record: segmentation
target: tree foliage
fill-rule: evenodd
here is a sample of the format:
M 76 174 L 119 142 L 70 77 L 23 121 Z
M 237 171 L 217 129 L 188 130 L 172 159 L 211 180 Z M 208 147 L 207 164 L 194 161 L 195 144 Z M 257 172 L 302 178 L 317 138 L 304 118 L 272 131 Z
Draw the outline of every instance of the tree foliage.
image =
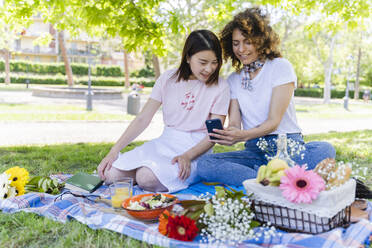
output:
M 121 37 L 123 41 L 124 49 L 130 52 L 140 48 L 147 49 L 151 48 L 157 55 L 165 55 L 164 37 L 168 27 L 174 32 L 178 31 L 180 25 L 177 16 L 170 10 L 165 13 L 168 18 L 163 18 L 158 15 L 158 8 L 161 0 L 107 0 L 103 1 L 93 0 L 40 0 L 36 1 L 28 0 L 23 1 L 13 0 L 6 0 L 13 5 L 12 11 L 15 16 L 19 18 L 31 17 L 37 13 L 41 13 L 46 22 L 52 23 L 58 30 L 66 30 L 72 35 L 77 34 L 83 31 L 91 35 L 98 36 Z

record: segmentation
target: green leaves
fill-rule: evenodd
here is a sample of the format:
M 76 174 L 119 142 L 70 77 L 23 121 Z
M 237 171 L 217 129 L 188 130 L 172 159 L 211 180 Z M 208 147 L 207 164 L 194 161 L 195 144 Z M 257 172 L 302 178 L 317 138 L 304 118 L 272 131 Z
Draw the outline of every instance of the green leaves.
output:
M 58 183 L 58 181 L 49 177 L 36 176 L 31 178 L 31 179 L 25 186 L 26 193 L 29 192 L 39 192 L 53 194 L 59 194 L 61 189 L 64 187 L 64 183 Z

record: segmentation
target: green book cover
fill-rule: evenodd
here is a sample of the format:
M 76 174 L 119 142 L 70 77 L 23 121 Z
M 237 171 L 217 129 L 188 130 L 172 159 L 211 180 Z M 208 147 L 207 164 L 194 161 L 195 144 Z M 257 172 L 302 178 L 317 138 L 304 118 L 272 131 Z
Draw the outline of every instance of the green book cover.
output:
M 76 174 L 67 180 L 66 180 L 65 184 L 65 188 L 75 191 L 79 191 L 87 193 L 90 193 L 94 191 L 100 186 L 104 183 L 103 182 L 99 177 L 82 172 Z

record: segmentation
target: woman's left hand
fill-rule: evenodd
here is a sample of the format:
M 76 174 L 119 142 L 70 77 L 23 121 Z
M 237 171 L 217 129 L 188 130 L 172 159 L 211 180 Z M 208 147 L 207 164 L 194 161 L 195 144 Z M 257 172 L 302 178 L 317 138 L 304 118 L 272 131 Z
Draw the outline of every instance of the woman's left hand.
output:
M 230 146 L 233 145 L 238 142 L 245 141 L 244 135 L 244 131 L 235 127 L 229 127 L 223 130 L 218 129 L 214 129 L 212 130 L 216 133 L 209 133 L 209 136 L 214 136 L 212 137 L 218 138 L 218 140 L 210 139 L 211 142 L 214 142 L 222 145 L 226 145 Z
M 178 177 L 182 180 L 186 180 L 190 175 L 191 171 L 191 160 L 187 155 L 183 154 L 177 156 L 172 159 L 172 164 L 178 163 L 179 167 L 179 173 Z

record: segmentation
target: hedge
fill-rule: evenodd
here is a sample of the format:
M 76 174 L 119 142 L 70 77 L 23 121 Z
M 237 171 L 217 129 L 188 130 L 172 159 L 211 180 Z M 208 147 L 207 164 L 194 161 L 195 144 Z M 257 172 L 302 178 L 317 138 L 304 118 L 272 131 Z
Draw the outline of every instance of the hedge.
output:
M 11 83 L 25 84 L 28 79 L 30 84 L 67 84 L 66 76 L 62 75 L 57 75 L 53 76 L 47 75 L 23 75 L 11 74 Z M 124 86 L 124 78 L 110 77 L 100 77 L 92 76 L 91 79 L 92 85 L 97 86 Z M 131 78 L 130 81 L 131 84 L 138 83 L 143 85 L 146 87 L 152 87 L 155 83 L 153 80 L 144 78 Z M 74 77 L 74 84 L 83 84 L 88 85 L 88 76 L 82 77 Z M 3 73 L 0 77 L 0 83 L 3 83 L 5 75 Z
M 318 98 L 322 98 L 323 96 L 323 89 L 321 88 L 307 88 L 305 89 L 301 88 L 297 88 L 295 91 L 294 95 L 296 96 L 311 97 Z M 331 90 L 331 98 L 343 98 L 345 95 L 345 90 Z M 359 91 L 359 99 L 363 99 L 363 90 Z M 351 90 L 349 92 L 349 97 L 353 97 L 354 96 L 354 92 L 355 91 Z
M 37 74 L 60 74 L 65 75 L 65 68 L 64 63 L 37 63 L 26 61 L 16 60 L 18 61 L 10 61 L 10 71 L 13 72 L 34 73 Z M 121 68 L 116 65 L 97 65 L 92 67 L 92 75 L 103 76 L 118 77 L 122 76 Z M 71 63 L 71 68 L 74 75 L 88 75 L 88 64 Z M 4 61 L 0 61 L 0 72 L 3 72 L 5 69 Z
M 123 74 L 120 67 L 118 66 L 99 65 L 98 65 L 94 68 L 96 69 L 95 75 L 98 76 L 115 77 L 119 77 L 123 76 Z

